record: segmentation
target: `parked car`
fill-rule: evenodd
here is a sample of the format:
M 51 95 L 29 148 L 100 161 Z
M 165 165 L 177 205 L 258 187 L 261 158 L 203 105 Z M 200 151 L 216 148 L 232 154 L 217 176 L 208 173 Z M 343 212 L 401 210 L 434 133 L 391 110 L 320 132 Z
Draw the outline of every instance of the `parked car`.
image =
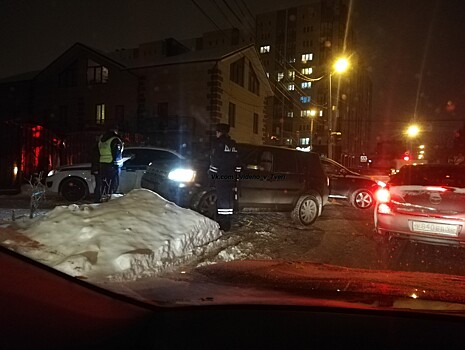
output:
M 346 200 L 356 208 L 361 209 L 367 209 L 372 207 L 375 202 L 375 192 L 381 187 L 385 186 L 385 183 L 381 181 L 377 181 L 367 176 L 360 175 L 360 174 L 350 170 L 342 165 L 331 159 L 327 158 L 321 158 L 322 165 L 326 174 L 330 178 L 329 186 L 330 192 L 329 196 L 330 198 Z
M 54 193 L 60 193 L 67 201 L 79 201 L 84 199 L 94 192 L 95 186 L 95 178 L 91 173 L 91 163 L 80 163 L 82 164 L 66 165 L 50 171 L 46 179 L 47 190 Z M 126 193 L 135 188 L 140 188 L 141 177 L 146 170 L 149 163 L 153 161 L 158 161 L 162 162 L 167 161 L 184 159 L 184 157 L 172 150 L 163 148 L 149 147 L 126 147 L 123 152 L 123 158 L 127 158 L 121 170 L 120 181 L 118 189 L 118 193 Z
M 271 211 L 290 212 L 293 220 L 297 223 L 303 225 L 311 225 L 321 214 L 324 206 L 327 202 L 329 193 L 328 184 L 328 179 L 324 172 L 317 154 L 272 146 L 237 144 L 242 164 L 242 171 L 239 177 L 237 211 Z M 191 208 L 209 217 L 214 217 L 216 197 L 215 190 L 211 185 L 207 172 L 209 163 L 205 160 L 196 160 L 175 161 L 161 166 L 155 162 L 149 166 L 141 181 L 141 187 L 152 190 L 181 206 Z
M 418 241 L 435 244 L 450 245 L 465 245 L 465 165 L 433 164 L 426 164 L 422 165 L 404 165 L 397 174 L 392 176 L 385 189 L 379 191 L 377 195 L 377 204 L 374 213 L 374 222 L 377 241 L 383 244 L 389 242 L 392 237 L 406 238 L 413 241 Z

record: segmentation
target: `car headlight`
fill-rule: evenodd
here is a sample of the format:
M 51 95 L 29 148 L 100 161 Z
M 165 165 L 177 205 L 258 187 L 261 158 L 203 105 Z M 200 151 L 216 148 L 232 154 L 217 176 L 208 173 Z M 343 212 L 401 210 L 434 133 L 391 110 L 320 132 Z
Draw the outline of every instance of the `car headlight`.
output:
M 386 183 L 382 181 L 378 181 L 380 180 L 376 181 L 376 182 L 378 185 L 378 186 L 382 187 L 386 187 Z
M 59 172 L 58 171 L 57 169 L 56 169 L 52 169 L 54 170 L 49 171 L 47 175 L 47 177 L 49 177 L 54 175 Z
M 194 181 L 196 172 L 191 169 L 187 169 L 179 168 L 169 172 L 168 177 L 169 180 L 180 182 L 192 182 Z

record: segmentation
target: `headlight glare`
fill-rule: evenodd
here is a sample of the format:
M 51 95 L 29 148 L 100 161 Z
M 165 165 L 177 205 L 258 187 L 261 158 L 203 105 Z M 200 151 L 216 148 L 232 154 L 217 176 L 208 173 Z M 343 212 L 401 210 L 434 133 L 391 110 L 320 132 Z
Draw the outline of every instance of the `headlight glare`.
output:
M 179 168 L 173 170 L 169 172 L 168 177 L 169 180 L 180 182 L 193 182 L 195 178 L 195 171 L 191 169 L 187 169 Z

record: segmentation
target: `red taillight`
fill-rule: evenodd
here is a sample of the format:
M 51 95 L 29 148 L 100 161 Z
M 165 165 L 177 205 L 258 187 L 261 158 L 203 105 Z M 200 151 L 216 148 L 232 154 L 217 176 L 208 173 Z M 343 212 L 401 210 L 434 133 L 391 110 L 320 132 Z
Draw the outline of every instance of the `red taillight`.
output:
M 389 203 L 390 201 L 390 193 L 388 189 L 386 188 L 380 188 L 376 193 L 376 198 L 379 203 Z

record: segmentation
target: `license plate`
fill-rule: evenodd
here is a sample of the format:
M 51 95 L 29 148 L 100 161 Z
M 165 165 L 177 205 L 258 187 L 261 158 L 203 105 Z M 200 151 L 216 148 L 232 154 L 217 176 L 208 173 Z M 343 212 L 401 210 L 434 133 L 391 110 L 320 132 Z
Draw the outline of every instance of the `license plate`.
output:
M 442 224 L 425 222 L 413 221 L 412 224 L 412 230 L 416 232 L 432 233 L 448 235 L 457 236 L 458 234 L 458 225 Z

